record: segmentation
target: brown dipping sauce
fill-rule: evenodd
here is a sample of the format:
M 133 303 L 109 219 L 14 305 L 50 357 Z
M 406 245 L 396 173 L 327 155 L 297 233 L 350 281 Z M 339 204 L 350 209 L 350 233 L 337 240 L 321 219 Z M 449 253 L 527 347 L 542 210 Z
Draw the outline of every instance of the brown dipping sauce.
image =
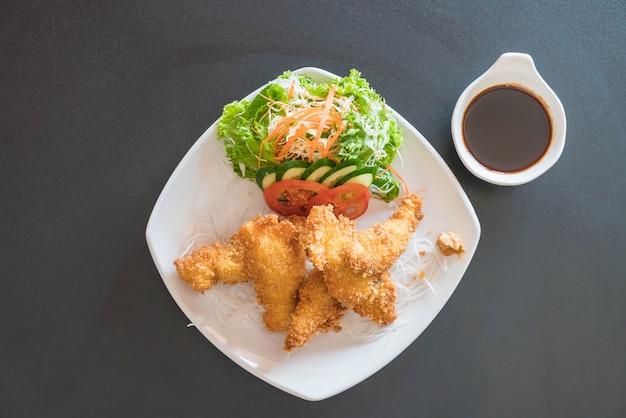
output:
M 548 112 L 542 101 L 530 91 L 520 86 L 512 84 L 507 84 L 492 87 L 482 92 L 473 99 L 465 112 L 463 124 L 463 137 L 469 151 L 484 167 L 501 172 L 517 172 L 528 168 L 541 159 L 548 149 L 552 136 L 552 122 Z

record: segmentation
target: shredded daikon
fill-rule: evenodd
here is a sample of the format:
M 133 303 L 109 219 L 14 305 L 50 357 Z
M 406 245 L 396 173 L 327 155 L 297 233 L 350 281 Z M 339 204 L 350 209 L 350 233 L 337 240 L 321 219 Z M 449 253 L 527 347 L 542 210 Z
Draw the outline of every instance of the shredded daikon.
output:
M 389 326 L 382 327 L 363 317 L 349 310 L 341 320 L 342 335 L 354 341 L 372 341 L 396 331 L 409 322 L 402 319 L 405 312 L 420 299 L 436 292 L 436 283 L 447 269 L 447 259 L 440 254 L 430 239 L 413 235 L 409 242 L 406 250 L 390 270 L 397 289 L 397 298 L 396 309 L 399 318 Z M 219 283 L 201 297 L 206 298 L 207 307 L 202 320 L 194 321 L 194 326 L 203 325 L 214 327 L 228 327 L 250 325 L 258 328 L 260 332 L 264 329 L 262 318 L 262 309 L 257 302 L 253 287 L 250 283 L 242 283 L 235 286 Z M 190 249 L 213 242 L 226 239 L 230 231 L 225 226 L 211 218 L 197 225 L 192 235 L 185 243 L 182 254 L 188 253 Z

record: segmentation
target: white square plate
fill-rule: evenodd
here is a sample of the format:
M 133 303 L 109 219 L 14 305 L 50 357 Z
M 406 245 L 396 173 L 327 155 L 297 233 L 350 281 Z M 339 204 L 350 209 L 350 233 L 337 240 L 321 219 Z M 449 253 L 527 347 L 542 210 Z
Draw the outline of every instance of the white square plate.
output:
M 406 139 L 393 168 L 403 177 L 411 191 L 420 191 L 424 198 L 423 212 L 424 216 L 407 249 L 391 271 L 398 288 L 398 319 L 390 326 L 380 327 L 350 312 L 342 320 L 342 332 L 317 335 L 306 346 L 288 354 L 282 350 L 285 333 L 270 333 L 264 330 L 261 318 L 262 311 L 256 302 L 252 286 L 247 283 L 230 286 L 219 284 L 203 294 L 196 293 L 178 278 L 173 261 L 187 252 L 200 246 L 227 239 L 246 221 L 261 213 L 270 213 L 263 200 L 262 193 L 254 182 L 239 178 L 232 170 L 217 137 L 216 122 L 197 140 L 176 168 L 159 196 L 148 223 L 146 234 L 148 246 L 160 275 L 173 298 L 195 327 L 214 345 L 233 361 L 255 376 L 284 391 L 307 400 L 321 400 L 341 392 L 359 383 L 385 366 L 414 341 L 432 321 L 448 300 L 464 274 L 476 250 L 480 235 L 480 225 L 470 202 L 456 179 L 441 157 L 420 133 L 398 114 L 394 112 Z M 461 257 L 444 257 L 433 247 L 438 233 L 451 230 L 462 237 L 466 251 Z M 373 199 L 367 213 L 357 220 L 357 229 L 389 217 L 395 206 Z M 338 76 L 317 68 L 302 68 L 294 72 L 310 76 L 314 81 L 326 82 Z M 245 98 L 252 99 L 262 87 Z

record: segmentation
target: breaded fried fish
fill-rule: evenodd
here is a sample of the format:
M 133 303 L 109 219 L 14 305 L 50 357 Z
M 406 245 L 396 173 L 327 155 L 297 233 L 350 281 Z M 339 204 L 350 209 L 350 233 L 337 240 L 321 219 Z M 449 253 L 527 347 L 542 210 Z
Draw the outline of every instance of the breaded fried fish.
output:
M 174 262 L 179 276 L 195 290 L 201 292 L 209 289 L 218 281 L 231 284 L 247 281 L 253 281 L 258 302 L 265 310 L 263 317 L 265 328 L 270 331 L 283 331 L 287 329 L 297 300 L 297 291 L 307 272 L 305 249 L 299 239 L 300 230 L 288 220 L 280 220 L 276 214 L 263 217 L 259 215 L 254 219 L 245 223 L 227 243 L 216 243 L 210 246 L 201 247 L 185 257 Z
M 344 247 L 344 258 L 347 265 L 354 270 L 370 276 L 379 274 L 389 269 L 393 265 L 406 249 L 409 240 L 423 216 L 421 211 L 422 203 L 422 197 L 414 194 L 407 194 L 401 198 L 399 206 L 390 218 L 355 233 L 355 238 Z
M 233 238 L 228 243 L 217 242 L 212 245 L 201 247 L 193 251 L 188 255 L 174 261 L 179 277 L 195 290 L 201 293 L 209 289 L 218 282 L 223 282 L 232 284 L 242 282 L 249 281 L 250 278 L 245 271 L 243 260 L 243 248 L 238 244 L 237 240 Z
M 312 338 L 316 335 L 321 332 L 327 333 L 331 329 L 338 333 L 341 329 L 339 323 L 347 308 L 340 303 L 328 293 L 328 289 L 325 283 L 323 273 L 317 269 L 313 269 L 300 286 L 298 294 L 298 301 L 285 339 L 284 348 L 287 351 L 302 347 Z
M 237 240 L 243 249 L 243 260 L 246 271 L 252 279 L 259 304 L 265 308 L 263 319 L 266 329 L 270 331 L 286 331 L 291 320 L 291 315 L 296 305 L 298 288 L 307 275 L 306 254 L 305 248 L 299 240 L 300 231 L 293 223 L 286 219 L 280 220 L 275 214 L 264 217 L 259 216 L 253 220 L 243 225 L 237 234 Z
M 387 271 L 377 275 L 369 276 L 354 270 L 344 262 L 344 249 L 355 239 L 355 222 L 342 216 L 336 217 L 331 206 L 313 206 L 307 219 L 307 223 L 301 238 L 307 247 L 311 260 L 315 267 L 322 271 L 330 295 L 360 315 L 368 318 L 381 325 L 387 325 L 393 322 L 397 316 L 395 309 L 396 295 L 396 288 Z

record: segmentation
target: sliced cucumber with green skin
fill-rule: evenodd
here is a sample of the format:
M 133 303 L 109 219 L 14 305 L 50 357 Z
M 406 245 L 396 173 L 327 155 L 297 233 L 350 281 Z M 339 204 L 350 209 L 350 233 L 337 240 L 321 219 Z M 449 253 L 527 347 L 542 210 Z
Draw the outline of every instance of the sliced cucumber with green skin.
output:
M 276 182 L 276 176 L 277 166 L 269 166 L 267 167 L 263 167 L 258 170 L 256 174 L 256 182 L 259 187 L 264 190 L 272 184 Z
M 283 164 L 279 165 L 276 171 L 276 181 L 285 180 L 299 180 L 307 168 L 311 165 L 307 162 L 302 160 L 291 160 L 281 163 Z
M 323 176 L 320 178 L 319 182 L 324 185 L 330 188 L 334 186 L 338 180 L 350 173 L 360 168 L 361 164 L 360 160 L 356 159 L 350 159 L 342 162 L 330 170 Z
M 322 158 L 312 163 L 302 174 L 301 179 L 304 180 L 319 182 L 322 177 L 329 171 L 336 166 L 335 162 L 327 158 Z
M 343 184 L 357 183 L 362 185 L 368 188 L 373 182 L 376 174 L 378 170 L 377 167 L 371 166 L 365 166 L 351 172 L 347 174 L 341 178 L 336 182 L 335 186 L 339 186 Z

